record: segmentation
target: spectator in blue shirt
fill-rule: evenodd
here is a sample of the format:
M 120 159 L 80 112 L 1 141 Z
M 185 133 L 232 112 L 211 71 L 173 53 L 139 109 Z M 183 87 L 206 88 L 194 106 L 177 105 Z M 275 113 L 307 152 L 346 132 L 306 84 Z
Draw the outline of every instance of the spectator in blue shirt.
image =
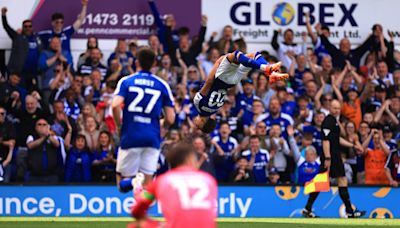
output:
M 260 140 L 258 136 L 254 135 L 250 137 L 250 149 L 242 152 L 242 156 L 246 157 L 249 162 L 249 168 L 252 169 L 255 177 L 255 182 L 258 183 L 267 183 L 267 174 L 268 170 L 269 162 L 272 157 L 268 151 L 260 148 Z
M 320 161 L 315 148 L 314 147 L 309 145 L 304 148 L 305 152 L 303 156 L 299 148 L 296 143 L 296 141 L 294 137 L 294 130 L 292 126 L 289 126 L 287 132 L 288 130 L 289 139 L 289 143 L 292 150 L 295 161 L 297 164 L 297 175 L 298 179 L 297 183 L 302 184 L 306 182 L 311 180 L 315 175 L 319 173 L 319 171 Z
M 22 29 L 21 34 L 9 26 L 6 15 L 7 11 L 7 7 L 3 7 L 1 11 L 2 13 L 2 23 L 5 30 L 12 41 L 12 46 L 10 59 L 7 67 L 9 72 L 19 74 L 21 75 L 22 80 L 21 84 L 24 88 L 29 89 L 34 86 L 34 81 L 37 80 L 37 60 L 39 56 L 41 49 L 41 43 L 38 37 L 34 34 L 33 29 L 32 20 L 24 20 L 22 23 Z
M 52 37 L 60 37 L 62 44 L 62 50 L 68 53 L 66 57 L 72 59 L 71 49 L 70 48 L 70 44 L 71 38 L 74 32 L 80 28 L 86 16 L 88 0 L 82 0 L 82 8 L 80 13 L 78 17 L 72 26 L 68 26 L 63 28 L 64 22 L 64 15 L 60 13 L 54 13 L 51 18 L 51 22 L 52 28 L 51 30 L 45 30 L 38 33 L 38 34 L 41 39 L 44 49 L 49 48 Z
M 66 63 L 72 66 L 72 58 L 66 51 L 61 49 L 61 41 L 59 37 L 52 37 L 50 43 L 49 49 L 42 52 L 39 58 L 39 62 L 38 63 L 41 74 L 41 78 L 39 86 L 43 95 L 43 99 L 46 103 L 48 101 L 51 93 L 50 88 L 50 81 L 55 78 L 56 74 L 56 66 L 62 63 Z
M 91 166 L 92 162 L 90 153 L 87 147 L 86 139 L 84 135 L 79 134 L 76 138 L 73 146 L 70 150 L 68 156 L 65 167 L 65 182 L 91 182 Z
M 123 39 L 119 39 L 117 43 L 117 46 L 115 50 L 110 56 L 108 59 L 108 65 L 110 68 L 111 64 L 111 60 L 118 59 L 121 66 L 122 67 L 121 74 L 125 76 L 131 74 L 133 74 L 135 69 L 134 61 L 134 57 L 131 52 L 127 51 L 127 45 L 125 40 Z
M 213 159 L 216 172 L 216 177 L 218 181 L 226 182 L 229 178 L 229 176 L 234 169 L 236 153 L 238 152 L 238 144 L 237 140 L 230 135 L 231 131 L 228 122 L 223 121 L 220 124 L 219 134 L 212 139 L 211 141 L 215 148 L 214 154 L 214 159 Z
M 281 105 L 278 98 L 274 97 L 270 100 L 269 108 L 269 112 L 265 114 L 260 116 L 257 122 L 262 121 L 266 123 L 268 130 L 270 129 L 272 125 L 277 124 L 281 125 L 282 135 L 287 141 L 287 135 L 286 130 L 287 126 L 292 125 L 293 125 L 294 122 L 291 116 L 281 112 Z
M 253 81 L 250 79 L 246 79 L 242 81 L 243 91 L 243 92 L 238 93 L 236 96 L 236 106 L 243 110 L 243 115 L 248 115 L 252 112 L 252 108 L 253 100 L 258 99 L 260 99 L 255 95 L 254 94 L 254 88 Z
M 111 181 L 115 180 L 115 176 L 116 158 L 117 157 L 116 150 L 113 138 L 109 131 L 101 131 L 98 138 L 98 143 L 97 150 L 93 154 L 93 160 L 92 164 L 93 170 L 93 179 L 97 181 Z

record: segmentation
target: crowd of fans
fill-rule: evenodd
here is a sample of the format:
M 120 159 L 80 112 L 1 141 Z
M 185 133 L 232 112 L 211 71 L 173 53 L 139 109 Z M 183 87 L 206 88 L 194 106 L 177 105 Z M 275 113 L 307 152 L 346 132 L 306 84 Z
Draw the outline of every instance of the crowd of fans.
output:
M 177 28 L 172 14 L 162 19 L 154 2 L 149 0 L 149 6 L 155 17 L 159 33 L 148 36 L 148 45 L 157 55 L 157 63 L 152 72 L 169 83 L 175 98 L 176 121 L 172 129 L 162 129 L 163 140 L 157 175 L 169 170 L 164 157 L 172 144 L 180 140 L 191 139 L 198 155 L 201 169 L 214 175 L 219 182 L 262 183 L 303 183 L 315 174 L 322 148 L 320 125 L 329 111 L 331 100 L 336 99 L 342 103 L 342 113 L 340 123 L 342 137 L 355 144 L 363 146 L 363 150 L 343 148 L 342 153 L 347 177 L 350 183 L 365 184 L 377 184 L 397 186 L 400 180 L 399 124 L 400 118 L 400 52 L 394 49 L 393 36 L 389 31 L 386 39 L 383 25 L 373 25 L 373 33 L 360 46 L 353 49 L 349 39 L 342 39 L 338 47 L 329 41 L 329 27 L 317 24 L 314 30 L 307 19 L 307 32 L 303 32 L 302 43 L 293 43 L 294 33 L 291 29 L 275 31 L 271 42 L 274 52 L 260 51 L 270 63 L 282 61 L 282 70 L 290 73 L 290 80 L 269 85 L 268 79 L 262 72 L 254 70 L 226 97 L 226 101 L 216 116 L 218 122 L 216 130 L 211 135 L 204 135 L 193 127 L 192 120 L 198 113 L 191 101 L 218 58 L 223 54 L 237 50 L 247 52 L 244 38 L 233 40 L 233 28 L 227 24 L 220 33 L 214 32 L 206 41 L 207 17 L 202 15 L 197 36 L 190 37 L 190 28 L 184 27 Z M 3 26 L 12 41 L 11 55 L 7 68 L 8 73 L 2 76 L 0 86 L 0 176 L 4 182 L 111 182 L 115 180 L 115 169 L 119 137 L 110 106 L 118 80 L 135 72 L 135 55 L 140 46 L 135 42 L 118 41 L 115 52 L 109 56 L 103 56 L 96 37 L 88 37 L 87 50 L 76 59 L 71 58 L 70 40 L 85 18 L 88 1 L 83 0 L 81 13 L 73 25 L 65 26 L 63 14 L 56 13 L 51 16 L 52 30 L 39 32 L 34 30 L 31 19 L 23 21 L 21 30 L 10 27 L 7 22 L 7 8 L 1 9 Z

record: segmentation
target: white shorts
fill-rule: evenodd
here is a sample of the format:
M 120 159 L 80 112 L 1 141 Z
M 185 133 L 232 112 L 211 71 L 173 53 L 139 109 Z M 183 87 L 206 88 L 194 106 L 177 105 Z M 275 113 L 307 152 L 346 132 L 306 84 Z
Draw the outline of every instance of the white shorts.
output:
M 120 174 L 123 177 L 132 177 L 136 175 L 139 171 L 147 175 L 152 175 L 156 172 L 158 159 L 160 153 L 159 149 L 148 147 L 144 147 L 142 148 L 135 148 L 123 149 L 119 148 L 118 153 L 117 159 L 116 172 Z

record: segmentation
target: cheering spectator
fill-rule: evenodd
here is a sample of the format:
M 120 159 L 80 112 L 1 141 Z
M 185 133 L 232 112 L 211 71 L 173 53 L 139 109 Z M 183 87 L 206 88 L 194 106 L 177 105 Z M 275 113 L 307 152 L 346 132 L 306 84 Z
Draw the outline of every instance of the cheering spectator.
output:
M 220 125 L 219 134 L 212 139 L 211 142 L 215 149 L 213 159 L 215 167 L 217 180 L 223 182 L 227 182 L 231 173 L 232 173 L 234 169 L 235 161 L 238 150 L 238 144 L 237 140 L 230 135 L 231 132 L 229 124 L 226 122 L 221 122 Z
M 281 128 L 279 124 L 273 124 L 269 132 L 269 137 L 266 138 L 266 145 L 269 151 L 273 152 L 274 155 L 272 160 L 271 161 L 274 167 L 278 173 L 282 182 L 290 182 L 290 173 L 286 172 L 288 164 L 288 162 L 286 156 L 289 156 L 290 152 L 290 149 L 288 145 L 286 140 L 282 137 L 281 136 Z
M 55 78 L 56 74 L 56 65 L 67 63 L 68 65 L 72 65 L 72 59 L 66 51 L 62 50 L 61 45 L 61 41 L 59 37 L 52 37 L 50 43 L 49 50 L 44 50 L 41 54 L 39 58 L 39 62 L 38 63 L 41 74 L 41 83 L 38 88 L 40 88 L 45 102 L 49 101 L 50 93 L 50 81 Z
M 37 182 L 54 183 L 59 181 L 59 175 L 61 171 L 60 158 L 59 152 L 60 142 L 58 139 L 50 129 L 48 122 L 44 118 L 39 118 L 35 124 L 35 130 L 34 134 L 28 136 L 26 140 L 26 144 L 28 148 L 28 161 L 30 174 L 29 177 L 29 181 L 33 182 Z
M 88 58 L 86 58 L 86 60 L 78 69 L 78 73 L 81 75 L 88 75 L 92 74 L 93 71 L 99 71 L 99 72 L 101 76 L 101 82 L 104 82 L 107 72 L 107 67 L 102 64 L 101 61 L 101 57 L 102 55 L 100 49 L 96 47 L 90 49 L 90 54 Z
M 197 155 L 199 162 L 198 160 L 199 169 L 208 173 L 213 176 L 215 176 L 215 172 L 214 167 L 212 163 L 209 158 L 210 154 L 209 151 L 206 146 L 206 142 L 205 139 L 200 136 L 198 136 L 193 139 L 193 145 L 195 152 L 196 150 Z
M 388 147 L 384 141 L 381 130 L 373 129 L 364 143 L 363 141 L 363 147 L 366 148 L 363 153 L 365 157 L 365 184 L 389 184 L 386 174 L 385 168 L 385 164 L 390 151 Z M 368 145 L 370 144 L 371 138 L 373 145 Z
M 0 182 L 3 182 L 7 183 L 10 181 L 11 173 L 11 162 L 15 145 L 16 133 L 14 127 L 11 122 L 10 122 L 6 119 L 7 113 L 5 108 L 0 106 L 0 169 L 4 171 L 2 173 L 0 176 Z
M 332 58 L 334 68 L 338 68 L 342 69 L 346 66 L 345 60 L 349 60 L 352 65 L 358 68 L 360 64 L 360 60 L 363 55 L 369 50 L 373 43 L 373 37 L 371 34 L 360 46 L 355 49 L 351 49 L 351 44 L 349 38 L 343 38 L 340 42 L 339 49 L 333 45 L 325 35 L 321 32 L 319 35 L 322 43 Z
M 91 50 L 95 48 L 99 48 L 98 41 L 97 37 L 93 36 L 89 36 L 87 40 L 86 51 L 80 54 L 79 57 L 77 67 L 79 69 L 81 65 L 85 63 L 88 58 L 90 58 L 91 52 Z M 102 57 L 102 53 L 100 58 L 101 59 Z
M 38 38 L 34 33 L 32 22 L 31 20 L 24 20 L 22 23 L 22 32 L 20 33 L 16 31 L 9 26 L 6 14 L 8 9 L 4 6 L 1 10 L 2 16 L 2 24 L 8 35 L 12 40 L 12 45 L 11 54 L 7 68 L 9 72 L 21 75 L 22 79 L 22 86 L 28 89 L 32 88 L 36 84 L 37 76 L 37 60 L 39 56 L 41 49 L 41 43 Z
M 93 154 L 93 164 L 92 162 L 93 168 L 93 179 L 97 181 L 114 181 L 115 177 L 116 157 L 117 157 L 115 145 L 114 141 L 109 131 L 103 131 L 99 133 L 98 144 L 97 150 Z
M 292 126 L 288 126 L 287 130 L 289 138 L 289 143 L 292 150 L 294 159 L 297 165 L 297 176 L 298 178 L 297 183 L 304 184 L 312 179 L 316 175 L 319 173 L 320 167 L 320 160 L 316 150 L 313 146 L 309 145 L 307 146 L 303 145 L 303 149 L 301 150 L 299 148 L 294 137 L 294 130 Z M 301 152 L 304 150 L 304 153 Z
M 282 65 L 289 69 L 292 61 L 292 57 L 300 54 L 301 53 L 306 53 L 305 47 L 304 43 L 303 45 L 299 45 L 293 42 L 294 36 L 293 30 L 292 29 L 288 29 L 284 31 L 283 37 L 284 41 L 280 43 L 278 43 L 278 35 L 282 32 L 281 29 L 279 29 L 274 31 L 273 37 L 271 43 L 271 44 L 274 50 L 277 51 L 278 57 L 282 62 Z
M 246 157 L 239 157 L 236 163 L 237 168 L 235 170 L 231 175 L 231 179 L 230 180 L 231 182 L 240 183 L 255 183 L 255 178 L 253 172 L 253 170 L 248 168 L 249 167 L 248 164 L 249 163 Z
M 265 122 L 268 128 L 275 124 L 280 124 L 285 140 L 287 137 L 286 129 L 288 125 L 293 125 L 294 122 L 291 116 L 281 112 L 281 106 L 278 98 L 271 98 L 269 106 L 269 113 L 267 113 L 263 115 L 262 114 L 256 122 L 261 121 Z
M 38 33 L 38 34 L 41 39 L 44 49 L 51 48 L 51 42 L 52 38 L 57 37 L 62 38 L 62 50 L 66 52 L 65 58 L 71 59 L 71 66 L 72 64 L 72 57 L 70 44 L 71 38 L 74 32 L 80 28 L 84 21 L 86 15 L 88 0 L 82 0 L 82 8 L 80 13 L 78 17 L 72 26 L 68 26 L 63 28 L 64 22 L 64 15 L 60 13 L 55 13 L 51 16 L 51 20 L 52 30 L 45 30 Z
M 49 84 L 50 88 L 50 92 L 49 103 L 52 103 L 57 100 L 62 100 L 65 98 L 65 94 L 66 90 L 70 88 L 72 84 L 73 78 L 73 77 L 70 71 L 70 66 L 69 64 L 66 68 L 66 63 L 61 63 L 57 64 L 54 71 L 55 71 L 55 78 L 50 80 Z
M 90 153 L 87 147 L 85 136 L 79 134 L 76 138 L 74 144 L 70 150 L 68 156 L 65 167 L 65 182 L 87 182 L 91 181 L 91 164 L 92 162 L 90 157 Z
M 27 90 L 20 86 L 21 78 L 20 74 L 13 73 L 9 76 L 9 80 L 2 82 L 0 82 L 0 105 L 4 106 L 8 111 L 16 110 L 21 108 L 21 106 L 24 107 L 24 104 L 22 104 L 22 101 L 24 101 L 27 94 Z
M 155 0 L 148 0 L 149 5 L 155 20 L 156 26 L 157 24 L 158 29 L 157 33 L 159 40 L 163 46 L 165 52 L 169 51 L 168 50 L 168 44 L 166 36 L 167 36 L 167 26 L 171 27 L 172 34 L 172 38 L 174 43 L 178 43 L 179 39 L 178 32 L 179 31 L 175 30 L 176 25 L 176 21 L 173 15 L 168 15 L 164 18 L 165 20 L 165 24 L 163 23 L 163 19 L 160 14 L 158 10 L 154 1 Z
M 92 116 L 88 116 L 90 117 L 87 117 L 85 122 L 84 124 L 84 128 L 81 133 L 86 139 L 86 145 L 90 151 L 94 152 L 96 149 L 98 145 L 98 140 L 100 132 L 98 129 L 97 123 L 94 117 Z
M 119 63 L 122 68 L 121 70 L 121 74 L 125 76 L 134 73 L 134 69 L 136 68 L 134 64 L 134 57 L 131 53 L 127 51 L 127 47 L 126 42 L 124 39 L 119 39 L 117 43 L 117 45 L 114 52 L 112 53 L 108 59 L 108 66 L 111 67 L 111 64 L 112 60 L 116 59 L 120 62 Z
M 178 49 L 183 60 L 187 66 L 193 65 L 197 65 L 196 57 L 201 53 L 202 49 L 202 45 L 204 40 L 208 18 L 204 15 L 202 15 L 201 22 L 201 27 L 199 31 L 198 37 L 192 41 L 191 46 L 190 43 L 189 36 L 187 35 L 180 37 L 178 46 L 175 45 L 172 38 L 172 24 L 171 20 L 166 20 L 166 27 L 167 25 L 166 34 L 166 38 L 168 50 L 169 54 L 173 60 L 174 65 L 178 65 L 177 59 L 175 59 L 176 53 Z
M 248 167 L 253 171 L 255 178 L 255 182 L 258 183 L 267 183 L 268 170 L 269 166 L 270 159 L 274 158 L 273 157 L 268 151 L 260 148 L 260 140 L 258 136 L 254 135 L 250 137 L 250 149 L 242 152 L 242 156 L 246 158 L 249 162 Z
M 223 29 L 221 38 L 217 41 L 214 41 L 214 40 L 218 34 L 217 32 L 213 32 L 211 35 L 210 39 L 208 42 L 210 47 L 216 47 L 219 52 L 219 54 L 224 54 L 228 53 L 233 52 L 234 48 L 233 35 L 233 29 L 231 25 L 225 25 Z
M 102 76 L 100 71 L 96 69 L 91 72 L 90 76 L 85 76 L 88 77 L 89 77 L 90 84 L 86 86 L 84 93 L 85 99 L 85 101 L 91 103 L 96 106 L 97 104 L 100 100 L 103 87 L 101 87 L 105 84 L 102 84 L 101 78 Z

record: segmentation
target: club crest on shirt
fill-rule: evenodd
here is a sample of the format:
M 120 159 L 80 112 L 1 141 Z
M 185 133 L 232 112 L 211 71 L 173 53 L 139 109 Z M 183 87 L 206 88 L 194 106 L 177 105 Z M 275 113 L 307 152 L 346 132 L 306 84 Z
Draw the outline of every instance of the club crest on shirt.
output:
M 327 136 L 328 136 L 330 132 L 330 129 L 323 129 L 323 131 L 326 137 Z

